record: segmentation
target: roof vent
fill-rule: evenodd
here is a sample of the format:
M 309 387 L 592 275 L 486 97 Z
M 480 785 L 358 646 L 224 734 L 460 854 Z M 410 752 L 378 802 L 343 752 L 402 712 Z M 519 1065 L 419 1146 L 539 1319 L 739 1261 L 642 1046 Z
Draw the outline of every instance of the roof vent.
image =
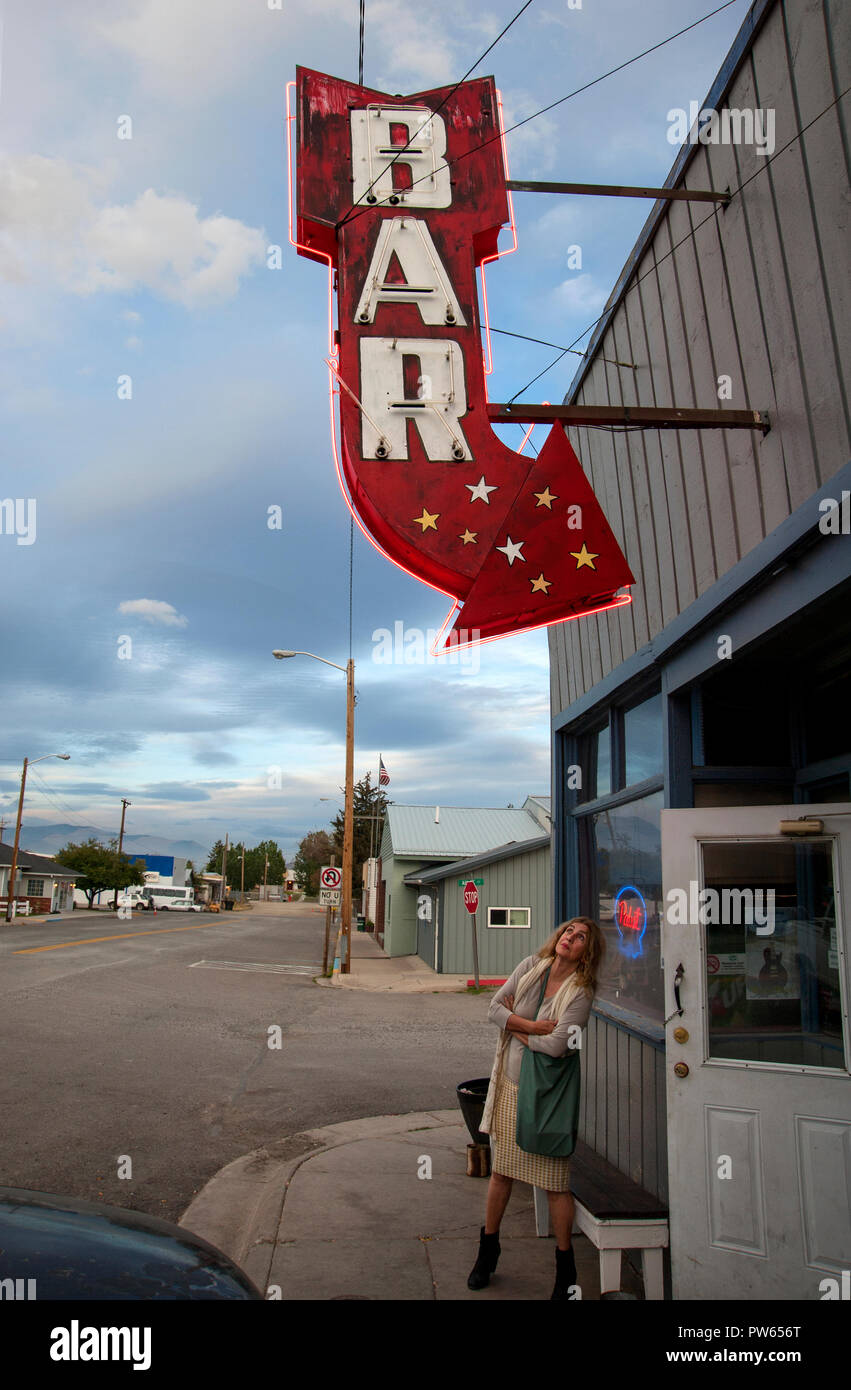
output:
M 440 817 L 440 810 L 439 805 L 435 807 L 434 823 L 439 825 Z

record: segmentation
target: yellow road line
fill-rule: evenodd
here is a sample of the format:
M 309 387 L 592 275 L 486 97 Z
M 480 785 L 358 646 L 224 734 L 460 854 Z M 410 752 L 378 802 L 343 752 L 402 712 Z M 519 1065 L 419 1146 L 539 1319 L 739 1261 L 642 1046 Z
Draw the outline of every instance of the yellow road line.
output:
M 12 954 L 31 954 L 85 944 L 96 944 L 100 942 L 119 940 L 145 935 L 203 929 L 215 925 L 234 925 L 230 923 L 215 923 L 210 922 L 179 928 L 153 929 L 144 931 L 94 938 L 77 940 L 34 948 L 26 948 L 12 952 Z

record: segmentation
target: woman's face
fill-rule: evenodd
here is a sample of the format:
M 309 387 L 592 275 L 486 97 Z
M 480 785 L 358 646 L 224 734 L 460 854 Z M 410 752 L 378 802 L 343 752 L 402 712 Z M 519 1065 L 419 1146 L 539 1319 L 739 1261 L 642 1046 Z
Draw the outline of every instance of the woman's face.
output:
M 578 965 L 585 953 L 589 940 L 589 929 L 581 923 L 570 923 L 563 931 L 556 944 L 556 957 L 573 966 Z

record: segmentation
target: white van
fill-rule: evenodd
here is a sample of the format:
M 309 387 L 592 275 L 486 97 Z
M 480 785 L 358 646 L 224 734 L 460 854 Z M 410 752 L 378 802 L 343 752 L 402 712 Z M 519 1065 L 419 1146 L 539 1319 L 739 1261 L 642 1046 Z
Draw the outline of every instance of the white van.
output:
M 194 890 L 191 886 L 177 887 L 171 887 L 155 885 L 148 885 L 141 889 L 142 901 L 140 905 L 151 910 L 164 911 L 195 911 L 199 910 L 194 900 Z

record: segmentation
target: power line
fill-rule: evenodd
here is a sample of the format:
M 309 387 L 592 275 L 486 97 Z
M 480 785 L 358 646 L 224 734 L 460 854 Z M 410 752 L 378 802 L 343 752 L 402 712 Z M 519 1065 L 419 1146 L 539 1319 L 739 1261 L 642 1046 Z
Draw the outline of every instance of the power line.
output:
M 851 90 L 850 85 L 777 151 L 766 159 L 755 172 L 730 192 L 730 202 L 793 145 L 819 120 L 835 107 Z M 655 260 L 652 267 L 631 281 L 621 298 L 620 303 L 645 279 L 656 272 L 659 265 L 694 236 L 705 225 L 719 216 L 716 208 L 698 223 L 666 252 Z M 609 307 L 575 338 L 570 346 L 563 349 L 553 361 L 510 398 L 509 405 L 556 366 L 568 352 L 573 351 L 577 343 L 600 324 L 609 312 Z
M 737 2 L 737 0 L 726 0 L 723 4 L 672 35 L 637 54 L 600 76 L 511 126 L 503 134 L 507 134 L 580 94 L 676 39 Z
M 91 829 L 91 823 L 81 820 L 78 814 L 56 797 L 43 781 L 39 774 L 28 770 L 28 778 L 36 783 L 38 788 L 57 810 L 70 817 L 72 823 L 82 829 Z
M 533 0 L 527 0 L 521 8 L 455 85 L 434 111 L 430 111 L 426 120 L 405 145 L 401 147 L 387 166 L 375 178 L 362 196 L 366 197 L 375 185 L 393 166 L 404 152 L 408 150 L 413 142 L 434 117 L 447 103 L 462 84 L 491 51 L 531 4 Z M 354 212 L 357 204 L 353 204 L 344 216 L 336 224 L 337 229 L 349 220 L 356 220 L 349 215 Z M 433 177 L 436 170 L 424 177 Z M 728 3 L 735 3 L 735 0 L 728 0 Z M 361 70 L 361 86 L 362 84 L 362 68 Z
M 411 187 L 424 180 L 433 178 L 436 173 L 452 167 L 466 158 L 496 141 L 501 140 L 508 134 L 567 101 L 580 94 L 634 63 L 663 47 L 716 15 L 737 2 L 737 0 L 724 0 L 724 3 L 682 29 L 637 54 L 601 75 L 593 79 L 579 88 L 533 113 L 529 116 L 484 141 L 452 159 L 448 161 L 443 165 L 428 172 L 412 182 Z M 355 220 L 357 218 L 372 209 L 361 207 L 358 212 L 354 210 L 357 205 L 353 205 L 343 219 L 336 223 L 337 230 L 346 222 Z M 450 93 L 432 115 L 436 114 L 466 78 L 474 69 L 486 54 L 484 54 L 473 66 Z M 399 155 L 395 155 L 388 168 L 398 159 Z M 407 146 L 400 148 L 399 154 L 403 153 Z M 518 18 L 521 11 L 514 18 Z M 491 47 L 499 40 L 497 39 Z
M 502 330 L 491 325 L 489 331 L 521 339 L 533 343 L 557 348 L 566 353 L 570 352 L 585 358 L 586 353 L 573 347 L 565 348 L 561 345 L 527 335 L 508 330 Z M 635 370 L 637 364 L 624 362 L 618 359 L 600 358 L 611 364 Z

